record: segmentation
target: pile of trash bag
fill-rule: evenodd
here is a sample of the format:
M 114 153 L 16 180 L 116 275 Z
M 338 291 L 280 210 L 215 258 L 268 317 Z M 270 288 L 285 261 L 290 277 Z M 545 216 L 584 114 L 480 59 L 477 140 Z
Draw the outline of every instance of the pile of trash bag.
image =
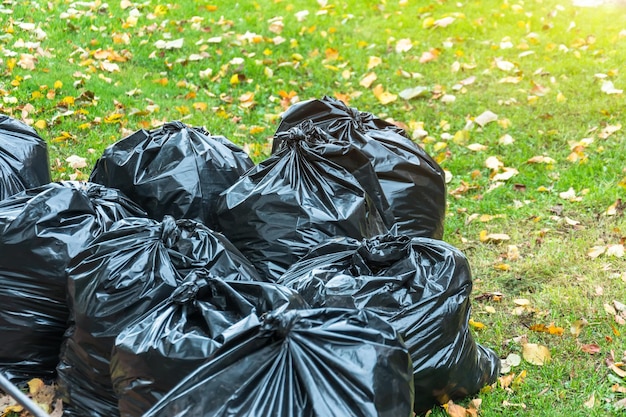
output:
M 335 236 L 346 236 L 357 238 L 369 237 L 385 232 L 387 228 L 381 211 L 384 197 L 378 192 L 381 188 L 372 187 L 372 194 L 362 184 L 379 184 L 371 166 L 351 163 L 350 159 L 363 156 L 355 146 L 347 142 L 337 142 L 310 124 L 303 123 L 280 135 L 283 144 L 279 151 L 244 174 L 239 181 L 222 193 L 218 209 L 220 228 L 235 246 L 254 264 L 265 279 L 275 281 L 294 263 L 318 243 Z M 336 161 L 344 159 L 346 166 L 358 167 L 355 172 L 351 172 Z M 372 195 L 379 198 L 373 200 Z
M 117 398 L 113 390 L 110 372 L 110 355 L 117 336 L 129 325 L 148 311 L 166 300 L 192 270 L 202 268 L 225 280 L 259 281 L 259 277 L 255 269 L 224 236 L 193 220 L 175 220 L 170 216 L 165 216 L 162 222 L 145 218 L 128 218 L 115 223 L 110 228 L 74 257 L 68 267 L 68 300 L 71 321 L 62 348 L 58 367 L 59 391 L 65 403 L 68 415 L 112 416 L 117 414 Z
M 51 182 L 47 147 L 46 143 L 33 128 L 9 116 L 0 114 L 0 201 L 18 192 L 44 185 Z
M 306 101 L 291 106 L 283 115 L 277 132 L 284 132 L 306 120 L 330 135 L 336 140 L 351 143 L 360 149 L 370 160 L 392 212 L 392 216 L 399 232 L 414 237 L 429 237 L 441 239 L 443 234 L 446 204 L 445 172 L 423 149 L 410 139 L 404 130 L 372 115 L 347 106 L 342 101 L 329 97 L 324 98 Z M 277 134 L 273 143 L 273 152 L 277 152 L 282 146 L 283 137 Z
M 105 231 L 116 221 L 126 217 L 146 215 L 142 210 L 118 191 L 97 184 L 76 182 L 63 182 L 49 184 L 19 193 L 0 201 L 0 299 L 2 303 L 0 310 L 0 370 L 12 381 L 23 381 L 36 377 L 49 378 L 54 375 L 63 335 L 66 329 L 69 313 L 66 301 L 67 288 L 65 270 L 73 257 Z
M 395 417 L 409 417 L 413 415 L 412 406 L 413 388 L 410 356 L 394 328 L 377 315 L 367 310 L 328 309 L 292 310 L 267 314 L 256 323 L 243 323 L 240 328 L 218 351 L 215 358 L 192 373 L 160 400 L 144 417 L 178 416 L 217 417 L 235 416 L 242 417 L 265 416 L 297 417 L 312 416 Z
M 475 342 L 468 327 L 472 281 L 468 260 L 459 250 L 442 241 L 446 206 L 445 172 L 403 129 L 329 97 L 295 104 L 285 112 L 273 138 L 272 155 L 255 166 L 244 151 L 225 138 L 175 120 L 153 130 L 139 130 L 108 147 L 95 164 L 89 182 L 51 182 L 45 143 L 32 128 L 0 114 L 0 300 L 0 371 L 17 383 L 33 377 L 56 378 L 65 416 L 262 416 L 305 417 L 340 415 L 364 417 L 409 417 L 427 412 L 432 406 L 472 395 L 495 380 L 500 368 L 497 354 Z
M 260 316 L 271 311 L 276 312 L 292 309 L 302 309 L 308 306 L 296 292 L 276 284 L 263 282 L 224 280 L 202 269 L 191 272 L 169 298 L 126 327 L 117 337 L 111 358 L 111 375 L 113 386 L 119 400 L 119 410 L 122 417 L 140 416 L 185 377 L 205 363 L 222 344 L 234 325 L 252 326 L 258 324 Z
M 170 215 L 177 219 L 189 219 L 196 220 L 217 231 L 217 224 L 215 205 L 219 194 L 237 181 L 240 176 L 253 165 L 248 155 L 225 137 L 212 135 L 202 127 L 190 127 L 178 121 L 166 123 L 160 127 L 149 131 L 140 130 L 108 147 L 97 162 L 90 176 L 90 181 L 119 189 L 135 202 L 145 209 L 149 217 L 160 220 L 166 215 Z
M 381 315 L 400 333 L 412 356 L 415 390 L 415 412 L 422 413 L 439 403 L 477 393 L 483 386 L 493 383 L 498 376 L 500 361 L 494 352 L 475 343 L 468 326 L 472 284 L 470 266 L 465 256 L 457 249 L 442 241 L 428 238 L 415 238 L 390 233 L 369 239 L 338 238 L 322 243 L 289 269 L 277 282 L 295 290 L 314 308 L 330 308 L 334 307 L 366 309 Z

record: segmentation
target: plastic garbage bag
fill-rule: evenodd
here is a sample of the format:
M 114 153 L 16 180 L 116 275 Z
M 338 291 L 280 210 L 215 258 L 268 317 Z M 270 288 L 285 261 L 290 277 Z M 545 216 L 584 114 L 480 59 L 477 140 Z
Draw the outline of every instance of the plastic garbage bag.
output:
M 446 204 L 446 188 L 444 171 L 424 150 L 410 139 L 404 130 L 372 115 L 347 106 L 341 101 L 328 97 L 324 97 L 320 100 L 311 100 L 295 104 L 284 113 L 277 132 L 285 131 L 305 120 L 309 120 L 336 139 L 353 143 L 370 158 L 394 217 L 400 233 L 416 237 L 429 237 L 441 239 L 443 235 Z M 279 149 L 281 141 L 275 140 L 273 146 L 274 151 Z
M 46 143 L 33 128 L 11 117 L 0 114 L 0 201 L 23 190 L 41 186 L 51 182 L 48 155 Z
M 276 280 L 292 264 L 307 253 L 309 249 L 328 238 L 336 236 L 347 236 L 356 238 L 371 237 L 387 230 L 382 216 L 368 193 L 354 175 L 334 161 L 346 155 L 357 155 L 360 151 L 347 142 L 337 142 L 312 126 L 303 124 L 282 134 L 284 144 L 278 152 L 243 175 L 238 182 L 221 194 L 218 209 L 220 227 L 226 235 L 258 269 L 262 276 L 270 280 Z M 370 183 L 377 184 L 375 174 L 370 170 Z M 363 177 L 364 167 L 358 175 Z
M 377 315 L 366 310 L 326 309 L 310 310 L 294 310 L 269 314 L 252 326 L 241 326 L 240 332 L 227 340 L 215 358 L 187 377 L 146 413 L 144 417 L 170 416 L 221 417 L 231 416 L 246 417 L 269 416 L 292 417 L 344 416 L 357 417 L 411 417 L 413 391 L 410 358 L 405 347 L 392 327 Z
M 224 341 L 224 334 L 234 325 L 242 321 L 248 326 L 258 323 L 258 317 L 267 312 L 307 308 L 306 304 L 296 292 L 273 283 L 224 280 L 201 270 L 190 273 L 169 298 L 131 324 L 118 335 L 111 357 L 111 373 L 113 386 L 119 399 L 119 409 L 122 417 L 140 416 L 185 377 L 205 363 Z
M 212 136 L 204 128 L 187 126 L 176 120 L 151 131 L 140 130 L 108 147 L 96 164 L 90 177 L 91 181 L 118 188 L 147 211 L 150 218 L 160 220 L 166 215 L 171 215 L 177 219 L 193 219 L 203 223 L 216 231 L 215 205 L 219 194 L 237 181 L 240 176 L 254 165 L 247 154 L 223 136 Z
M 0 370 L 12 380 L 19 382 L 35 377 L 50 378 L 54 376 L 64 331 L 67 327 L 69 312 L 66 301 L 66 268 L 72 257 L 103 232 L 115 221 L 128 216 L 140 216 L 146 214 L 117 190 L 109 189 L 97 184 L 75 182 L 51 183 L 16 194 L 0 202 L 0 301 Z
M 118 414 L 116 397 L 113 391 L 110 375 L 110 355 L 117 335 L 139 317 L 169 297 L 185 276 L 193 269 L 204 268 L 213 274 L 231 280 L 252 280 L 259 279 L 255 269 L 225 237 L 192 220 L 175 220 L 170 216 L 165 216 L 162 222 L 151 219 L 131 218 L 118 222 L 74 258 L 68 268 L 68 299 L 71 323 L 63 343 L 58 371 L 59 392 L 67 405 L 64 410 L 68 415 L 109 417 Z
M 427 411 L 436 403 L 445 403 L 450 399 L 458 399 L 478 392 L 483 386 L 494 382 L 499 372 L 499 359 L 493 351 L 476 344 L 468 327 L 470 313 L 471 273 L 467 259 L 459 250 L 444 242 L 427 238 L 412 238 L 388 234 L 360 241 L 347 238 L 340 238 L 321 244 L 288 270 L 278 282 L 296 290 L 313 307 L 367 308 L 387 319 L 402 336 L 410 352 L 413 361 L 415 385 L 415 411 L 419 413 Z

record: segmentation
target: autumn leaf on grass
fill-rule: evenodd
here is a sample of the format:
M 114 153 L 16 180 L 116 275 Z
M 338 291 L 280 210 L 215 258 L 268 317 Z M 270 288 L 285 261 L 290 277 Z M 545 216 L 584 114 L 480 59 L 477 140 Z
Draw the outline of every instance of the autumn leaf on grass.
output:
M 606 80 L 602 82 L 601 90 L 602 92 L 610 95 L 617 94 L 622 94 L 624 90 L 620 89 L 616 89 L 612 81 Z
M 551 360 L 550 350 L 545 346 L 538 344 L 531 343 L 527 343 L 522 346 L 522 354 L 524 359 L 528 362 L 535 365 L 542 366 Z
M 511 353 L 504 359 L 500 361 L 501 363 L 501 371 L 500 369 L 501 374 L 508 374 L 511 370 L 511 368 L 519 366 L 521 363 L 521 358 L 518 354 L 512 353 Z M 510 381 L 509 384 L 510 386 Z
M 411 39 L 405 38 L 398 40 L 395 47 L 395 51 L 398 53 L 408 52 L 413 47 Z
M 527 160 L 527 163 L 536 164 L 553 164 L 557 161 L 549 157 L 541 155 L 539 155 L 531 158 Z
M 606 216 L 614 216 L 619 214 L 620 215 L 623 213 L 624 209 L 624 205 L 622 204 L 622 200 L 618 198 L 614 203 L 609 206 L 603 214 Z
M 497 173 L 491 176 L 490 179 L 493 181 L 506 181 L 508 180 L 519 173 L 518 169 L 508 167 L 504 167 L 503 172 Z
M 559 193 L 559 197 L 562 199 L 567 200 L 571 202 L 577 202 L 582 201 L 582 195 L 577 195 L 576 191 L 571 186 L 567 191 Z
M 581 345 L 581 350 L 586 353 L 593 355 L 601 352 L 601 350 L 600 346 L 594 343 L 595 344 L 585 344 Z
M 385 105 L 393 102 L 396 101 L 396 100 L 398 96 L 389 92 L 384 90 L 384 88 L 382 84 L 378 84 L 372 91 L 374 95 L 379 101 L 381 104 Z
M 507 72 L 509 72 L 515 69 L 515 64 L 512 63 L 501 58 L 495 58 L 495 66 L 502 71 Z
M 597 136 L 601 139 L 606 139 L 614 133 L 620 130 L 622 126 L 621 127 L 621 123 L 616 125 L 607 125 L 607 126 L 603 128 L 601 132 L 599 132 Z
M 170 40 L 159 40 L 155 43 L 155 47 L 158 49 L 164 49 L 168 50 L 173 49 L 178 49 L 182 48 L 184 42 L 184 38 L 178 38 L 180 39 Z
M 410 88 L 404 90 L 399 93 L 399 97 L 405 100 L 409 100 L 420 97 L 427 97 L 430 92 L 429 88 L 421 86 Z
M 66 160 L 71 168 L 75 169 L 79 169 L 84 168 L 87 166 L 87 162 L 86 158 L 78 156 L 79 155 L 72 155 L 65 159 Z
M 493 156 L 489 157 L 485 160 L 485 166 L 495 172 L 499 171 L 504 165 L 497 157 Z
M 474 320 L 470 318 L 468 321 L 468 324 L 473 328 L 477 330 L 481 330 L 485 328 L 486 327 L 485 324 L 482 323 Z
M 498 115 L 488 110 L 487 110 L 474 118 L 474 122 L 480 126 L 481 127 L 483 127 L 489 123 L 493 122 L 497 120 L 498 120 Z
M 428 51 L 423 52 L 419 59 L 419 63 L 427 63 L 433 61 L 437 59 L 440 53 L 439 49 L 432 48 Z
M 510 240 L 510 236 L 506 234 L 502 233 L 488 233 L 486 230 L 482 230 L 479 235 L 479 238 L 481 242 L 486 243 L 499 243 L 501 242 Z
M 463 407 L 457 404 L 455 404 L 451 399 L 448 403 L 443 406 L 446 411 L 447 415 L 451 417 L 466 417 L 467 415 L 467 410 Z
M 367 69 L 368 71 L 381 64 L 382 63 L 382 59 L 380 57 L 374 56 L 370 56 L 368 60 Z
M 456 19 L 453 17 L 449 16 L 434 21 L 433 24 L 433 28 L 441 27 L 442 28 L 446 27 L 453 23 Z
M 570 327 L 570 332 L 574 337 L 578 337 L 582 331 L 583 328 L 588 324 L 587 320 L 585 318 L 574 321 Z
M 370 88 L 370 87 L 377 78 L 377 75 L 373 72 L 371 72 L 367 74 L 360 80 L 359 84 L 363 87 L 366 88 Z
M 620 362 L 616 362 L 618 363 L 611 364 L 609 367 L 613 372 L 621 378 L 626 378 L 626 370 L 622 369 L 624 366 L 624 364 Z
M 562 327 L 558 327 L 553 324 L 555 323 L 551 323 L 547 326 L 543 324 L 535 324 L 530 326 L 529 329 L 533 331 L 547 333 L 553 335 L 557 335 L 562 336 L 564 332 L 564 330 Z

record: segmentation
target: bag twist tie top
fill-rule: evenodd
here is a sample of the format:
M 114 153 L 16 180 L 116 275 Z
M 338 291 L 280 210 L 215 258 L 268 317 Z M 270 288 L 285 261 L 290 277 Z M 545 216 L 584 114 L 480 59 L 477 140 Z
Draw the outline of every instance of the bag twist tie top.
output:
M 161 235 L 161 239 L 167 247 L 172 247 L 178 239 L 180 235 L 180 231 L 177 226 L 176 221 L 172 216 L 166 215 L 163 219 L 162 224 Z
M 296 310 L 291 310 L 280 313 L 268 313 L 265 317 L 263 325 L 264 330 L 272 332 L 281 338 L 285 338 L 290 333 L 297 322 L 300 321 L 300 316 Z
M 309 120 L 306 120 L 301 123 L 288 129 L 287 131 L 279 132 L 275 135 L 275 139 L 281 143 L 280 149 L 281 148 L 287 147 L 292 148 L 303 142 L 312 143 L 328 143 L 330 141 L 323 133 L 320 129 L 314 126 L 313 122 Z
M 366 133 L 366 129 L 365 125 L 366 119 L 369 114 L 360 112 L 358 109 L 351 107 L 345 106 L 345 112 L 349 115 L 351 124 L 353 125 L 354 129 L 362 133 Z
M 171 302 L 181 305 L 192 303 L 197 297 L 197 295 L 200 289 L 200 285 L 194 281 L 185 281 L 174 291 L 170 297 Z
M 163 130 L 168 133 L 175 133 L 186 128 L 185 124 L 184 124 L 180 121 L 173 121 L 169 122 L 166 122 L 162 127 Z

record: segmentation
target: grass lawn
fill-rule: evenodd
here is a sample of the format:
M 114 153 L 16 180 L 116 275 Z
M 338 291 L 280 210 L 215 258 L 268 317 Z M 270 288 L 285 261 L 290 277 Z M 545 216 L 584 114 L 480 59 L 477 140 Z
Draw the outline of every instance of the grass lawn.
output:
M 86 2 L 6 0 L 0 6 L 0 111 L 33 125 L 48 142 L 54 179 L 84 179 L 105 147 L 140 128 L 150 129 L 172 119 L 207 128 L 211 133 L 224 135 L 244 148 L 258 163 L 270 154 L 271 139 L 282 112 L 297 101 L 329 95 L 402 126 L 448 171 L 448 203 L 445 240 L 462 249 L 471 262 L 474 277 L 473 326 L 476 339 L 505 358 L 511 354 L 521 357 L 497 383 L 478 395 L 483 416 L 622 416 L 626 407 L 626 294 L 626 222 L 623 215 L 626 193 L 625 110 L 626 68 L 626 7 L 616 3 L 594 8 L 578 7 L 566 0 L 417 1 L 413 0 L 298 0 L 135 2 L 127 0 Z M 444 416 L 447 410 L 436 408 L 431 415 Z

